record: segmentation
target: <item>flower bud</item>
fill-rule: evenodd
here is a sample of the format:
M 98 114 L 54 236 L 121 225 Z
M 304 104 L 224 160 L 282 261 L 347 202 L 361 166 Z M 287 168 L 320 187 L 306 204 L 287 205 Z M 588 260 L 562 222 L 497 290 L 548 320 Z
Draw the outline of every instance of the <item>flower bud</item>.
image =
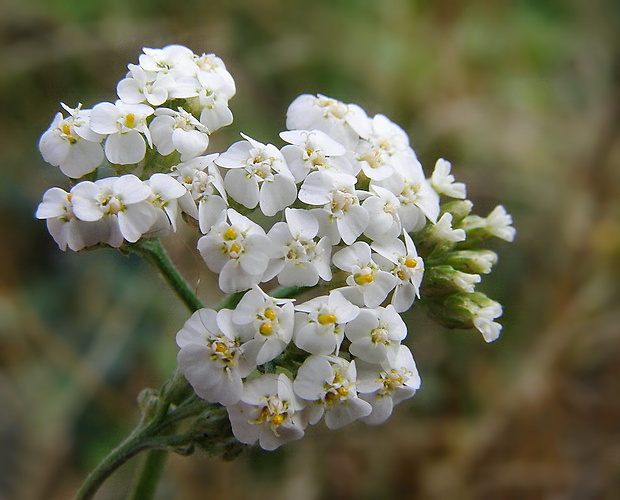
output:
M 444 264 L 427 268 L 425 274 L 423 285 L 423 293 L 426 295 L 446 295 L 458 292 L 473 293 L 475 285 L 481 281 L 480 275 L 467 273 L 454 269 L 452 266 Z
M 445 203 L 441 205 L 440 213 L 442 215 L 449 212 L 452 216 L 453 226 L 458 227 L 464 218 L 470 214 L 473 207 L 473 203 L 469 200 L 458 200 Z
M 482 293 L 476 292 L 472 293 L 457 293 L 441 297 L 434 297 L 426 301 L 429 313 L 437 321 L 447 327 L 468 329 L 475 328 L 481 332 L 486 342 L 491 342 L 497 339 L 502 328 L 500 324 L 492 321 L 502 315 L 502 306 Z
M 497 261 L 498 257 L 496 253 L 490 250 L 479 249 L 477 250 L 464 250 L 449 252 L 442 260 L 442 262 L 451 266 L 459 271 L 475 274 L 487 274 L 491 272 L 492 267 Z

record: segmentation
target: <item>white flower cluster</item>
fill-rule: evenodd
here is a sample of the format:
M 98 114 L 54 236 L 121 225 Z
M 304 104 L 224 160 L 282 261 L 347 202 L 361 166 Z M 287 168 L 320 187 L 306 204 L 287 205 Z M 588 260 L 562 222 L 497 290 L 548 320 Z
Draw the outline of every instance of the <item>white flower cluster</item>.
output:
M 177 335 L 179 368 L 201 398 L 226 406 L 236 438 L 243 443 L 256 443 L 269 450 L 302 436 L 306 427 L 324 418 L 328 428 L 337 428 L 359 419 L 372 424 L 385 422 L 396 403 L 415 394 L 421 382 L 410 350 L 402 343 L 408 331 L 400 315 L 419 298 L 423 277 L 428 284 L 428 311 L 448 326 L 477 328 L 488 342 L 496 339 L 502 326 L 493 321 L 502 313 L 500 305 L 474 290 L 481 273 L 489 273 L 497 255 L 472 246 L 493 236 L 511 241 L 514 235 L 510 217 L 500 206 L 487 219 L 471 215 L 464 184 L 455 182 L 450 163 L 440 158 L 428 180 L 404 130 L 381 114 L 370 118 L 362 108 L 320 95 L 301 95 L 289 106 L 282 148 L 245 136 L 222 153 L 205 154 L 211 133 L 233 121 L 227 102 L 235 93 L 235 83 L 221 60 L 212 54 L 198 56 L 185 47 L 174 45 L 159 49 L 146 49 L 117 87 L 118 102 L 97 104 L 90 110 L 64 107 L 69 117 L 58 114 L 38 144 L 44 159 L 76 181 L 68 192 L 55 186 L 46 192 L 37 211 L 60 248 L 78 251 L 101 243 L 116 247 L 174 232 L 182 218 L 196 220 L 202 235 L 196 245 L 208 268 L 217 273 L 221 292 L 243 294 L 235 309 L 202 309 L 194 313 Z M 258 285 L 276 282 L 299 292 L 310 286 L 314 295 L 304 300 L 270 296 Z M 98 179 L 96 170 L 105 158 L 120 175 Z M 440 195 L 457 200 L 441 205 Z

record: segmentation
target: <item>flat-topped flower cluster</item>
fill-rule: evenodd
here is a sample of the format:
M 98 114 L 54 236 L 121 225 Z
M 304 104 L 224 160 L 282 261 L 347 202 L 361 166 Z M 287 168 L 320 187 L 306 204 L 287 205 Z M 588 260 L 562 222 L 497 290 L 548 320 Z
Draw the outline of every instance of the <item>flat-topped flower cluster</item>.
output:
M 306 427 L 323 419 L 329 428 L 337 428 L 359 419 L 374 425 L 387 419 L 396 403 L 412 396 L 421 384 L 411 351 L 404 343 L 408 330 L 399 313 L 407 311 L 418 298 L 427 305 L 429 313 L 447 326 L 479 329 L 487 343 L 496 339 L 502 327 L 494 320 L 502 314 L 502 306 L 474 289 L 498 258 L 494 252 L 478 247 L 491 236 L 511 241 L 515 234 L 511 218 L 500 205 L 487 217 L 472 215 L 464 184 L 454 181 L 450 163 L 440 158 L 428 179 L 403 129 L 381 114 L 369 117 L 361 107 L 320 95 L 300 95 L 288 108 L 285 131 L 279 133 L 284 146 L 261 142 L 245 134 L 224 152 L 207 154 L 210 133 L 233 122 L 228 102 L 235 93 L 235 83 L 221 59 L 212 54 L 198 56 L 185 47 L 176 45 L 145 50 L 117 87 L 118 101 L 100 103 L 89 109 L 63 107 L 68 116 L 58 113 L 38 144 L 44 159 L 73 180 L 69 192 L 57 186 L 46 191 L 37 211 L 60 248 L 77 251 L 98 245 L 121 247 L 174 232 L 182 221 L 194 221 L 201 234 L 196 245 L 208 268 L 217 273 L 220 291 L 241 297 L 235 308 L 197 310 L 177 334 L 179 368 L 201 398 L 226 406 L 235 436 L 241 443 L 255 443 L 269 450 L 302 436 Z M 101 177 L 103 163 L 117 175 Z M 283 288 L 271 292 L 276 281 Z

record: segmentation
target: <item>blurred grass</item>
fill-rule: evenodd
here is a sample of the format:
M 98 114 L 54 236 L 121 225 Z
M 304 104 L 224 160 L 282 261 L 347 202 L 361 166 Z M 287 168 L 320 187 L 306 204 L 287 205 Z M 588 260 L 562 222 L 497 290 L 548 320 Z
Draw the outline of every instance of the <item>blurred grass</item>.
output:
M 406 129 L 427 172 L 439 156 L 451 160 L 456 178 L 466 182 L 477 213 L 484 215 L 501 202 L 514 217 L 518 233 L 515 244 L 496 243 L 501 260 L 483 287 L 505 305 L 503 337 L 488 346 L 474 333 L 445 331 L 414 310 L 408 316 L 410 342 L 424 382 L 415 398 L 400 405 L 387 424 L 373 429 L 359 423 L 334 433 L 314 427 L 303 440 L 271 454 L 255 451 L 228 465 L 200 456 L 171 458 L 158 498 L 420 499 L 519 498 L 611 499 L 620 497 L 620 290 L 620 34 L 620 6 L 611 0 L 548 0 L 448 2 L 346 0 L 209 2 L 34 0 L 2 0 L 0 23 L 0 135 L 2 139 L 0 211 L 0 499 L 28 500 L 69 498 L 88 470 L 127 432 L 136 418 L 135 397 L 144 386 L 157 386 L 171 373 L 175 356 L 174 335 L 187 316 L 183 308 L 144 264 L 109 252 L 63 254 L 32 214 L 45 188 L 64 183 L 59 173 L 42 162 L 35 144 L 63 100 L 70 106 L 114 99 L 115 84 L 143 48 L 181 42 L 197 52 L 215 52 L 225 60 L 239 87 L 231 104 L 236 123 L 213 137 L 211 151 L 222 150 L 243 131 L 262 141 L 277 141 L 289 102 L 298 94 L 318 92 L 361 105 L 370 113 L 384 113 Z M 167 242 L 171 254 L 208 303 L 216 300 L 211 277 L 193 251 L 195 236 L 187 233 L 178 241 Z M 131 463 L 106 484 L 99 498 L 121 498 L 136 464 Z

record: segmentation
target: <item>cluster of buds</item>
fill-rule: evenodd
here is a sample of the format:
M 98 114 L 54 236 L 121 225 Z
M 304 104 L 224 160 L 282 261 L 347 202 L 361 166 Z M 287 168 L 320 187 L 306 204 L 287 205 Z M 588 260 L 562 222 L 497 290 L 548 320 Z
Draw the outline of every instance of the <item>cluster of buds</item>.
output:
M 119 101 L 95 105 L 91 110 L 63 106 L 69 117 L 58 114 L 38 144 L 44 158 L 73 180 L 71 189 L 50 188 L 36 211 L 61 249 L 80 250 L 104 243 L 115 248 L 174 232 L 182 221 L 193 221 L 201 234 L 196 245 L 207 267 L 217 274 L 220 291 L 239 297 L 235 308 L 197 310 L 177 334 L 179 368 L 200 398 L 226 406 L 236 439 L 270 450 L 303 436 L 306 427 L 323 419 L 331 430 L 360 419 L 374 425 L 385 421 L 399 402 L 414 395 L 421 383 L 411 351 L 404 343 L 408 330 L 400 315 L 419 299 L 432 315 L 448 326 L 479 329 L 487 343 L 499 337 L 501 306 L 474 289 L 498 258 L 494 252 L 478 247 L 491 236 L 510 241 L 514 238 L 511 218 L 500 205 L 486 218 L 472 215 L 464 184 L 455 182 L 450 163 L 440 158 L 428 179 L 404 130 L 381 114 L 369 117 L 361 107 L 319 95 L 301 95 L 289 105 L 281 147 L 244 135 L 224 152 L 206 154 L 210 134 L 233 121 L 227 102 L 235 94 L 235 84 L 221 59 L 211 54 L 199 56 L 183 46 L 174 45 L 159 49 L 146 49 L 117 87 Z

